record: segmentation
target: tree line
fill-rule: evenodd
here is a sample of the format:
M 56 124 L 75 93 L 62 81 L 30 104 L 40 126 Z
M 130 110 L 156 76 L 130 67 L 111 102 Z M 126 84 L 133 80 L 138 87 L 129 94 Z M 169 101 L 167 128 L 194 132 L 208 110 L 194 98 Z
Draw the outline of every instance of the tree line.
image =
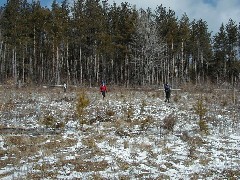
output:
M 222 24 L 215 36 L 209 31 L 207 23 L 202 19 L 190 21 L 189 17 L 184 13 L 179 19 L 173 10 L 167 8 L 162 5 L 157 6 L 155 10 L 147 9 L 137 9 L 126 2 L 119 5 L 97 0 L 77 0 L 71 5 L 65 0 L 60 3 L 53 0 L 51 8 L 41 6 L 39 1 L 34 1 L 30 3 L 26 0 L 9 0 L 0 10 L 0 82 L 4 83 L 10 80 L 16 83 L 20 81 L 26 84 L 61 84 L 65 82 L 76 85 L 82 84 L 93 86 L 97 85 L 103 80 L 110 84 L 129 86 L 138 86 L 159 85 L 165 82 L 169 82 L 176 85 L 186 82 L 191 82 L 195 84 L 210 83 L 220 84 L 226 82 L 239 86 L 240 74 L 240 27 L 230 18 L 227 24 Z

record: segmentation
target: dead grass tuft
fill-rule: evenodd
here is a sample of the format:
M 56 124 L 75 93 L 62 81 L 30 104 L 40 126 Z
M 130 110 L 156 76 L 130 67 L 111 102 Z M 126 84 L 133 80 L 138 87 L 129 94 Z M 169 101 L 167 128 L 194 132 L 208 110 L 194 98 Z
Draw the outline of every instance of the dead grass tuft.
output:
M 82 144 L 86 146 L 90 149 L 94 149 L 98 147 L 97 146 L 94 138 L 92 137 L 88 137 L 90 138 L 86 138 L 82 139 Z
M 166 117 L 163 119 L 163 123 L 162 127 L 167 130 L 173 132 L 175 124 L 176 124 L 176 120 L 174 116 L 172 115 L 174 114 L 170 114 L 170 115 Z
M 111 117 L 112 116 L 116 115 L 115 114 L 115 112 L 111 109 L 107 109 L 106 111 L 106 115 Z
M 148 116 L 140 122 L 141 131 L 142 130 L 147 130 L 149 127 L 154 121 L 153 122 L 153 117 L 152 116 Z
M 5 142 L 8 144 L 16 146 L 20 146 L 24 145 L 31 144 L 31 141 L 29 137 L 25 136 L 8 136 L 5 138 Z
M 91 162 L 93 161 L 70 161 L 72 162 L 69 162 L 75 166 L 74 170 L 78 172 L 87 172 L 92 171 L 96 172 L 105 170 L 109 165 L 107 161 Z

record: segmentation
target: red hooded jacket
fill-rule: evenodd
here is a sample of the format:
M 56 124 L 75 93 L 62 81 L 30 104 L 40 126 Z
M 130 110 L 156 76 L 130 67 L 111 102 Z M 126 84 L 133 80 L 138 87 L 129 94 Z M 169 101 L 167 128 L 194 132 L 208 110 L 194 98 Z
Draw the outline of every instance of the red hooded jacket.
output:
M 104 84 L 100 86 L 100 90 L 101 92 L 106 91 L 107 91 L 107 89 L 106 84 L 105 86 Z

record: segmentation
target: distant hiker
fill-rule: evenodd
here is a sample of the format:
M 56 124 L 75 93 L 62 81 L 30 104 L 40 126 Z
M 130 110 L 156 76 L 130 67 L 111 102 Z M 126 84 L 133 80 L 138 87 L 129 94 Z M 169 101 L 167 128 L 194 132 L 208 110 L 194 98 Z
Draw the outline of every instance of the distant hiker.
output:
M 65 83 L 63 84 L 64 92 L 66 92 L 67 86 L 67 84 Z
M 103 81 L 100 87 L 100 91 L 102 94 L 104 100 L 107 90 L 107 88 L 104 82 Z
M 165 102 L 169 102 L 170 97 L 171 93 L 171 88 L 169 84 L 167 83 L 165 84 L 164 84 L 165 98 L 166 96 Z

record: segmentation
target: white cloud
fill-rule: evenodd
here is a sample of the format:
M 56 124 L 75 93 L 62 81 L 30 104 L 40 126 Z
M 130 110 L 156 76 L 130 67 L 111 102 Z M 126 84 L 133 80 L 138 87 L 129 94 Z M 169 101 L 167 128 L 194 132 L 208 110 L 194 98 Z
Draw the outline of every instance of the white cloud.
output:
M 190 19 L 191 20 L 195 19 L 197 20 L 202 19 L 207 22 L 209 29 L 209 31 L 213 31 L 213 35 L 217 32 L 219 31 L 220 26 L 222 23 L 227 24 L 230 18 L 234 20 L 237 24 L 240 22 L 240 1 L 238 0 L 211 0 L 212 4 L 204 2 L 204 0 L 151 0 L 145 1 L 133 0 L 129 0 L 128 3 L 132 5 L 136 5 L 138 9 L 139 8 L 145 8 L 150 7 L 153 11 L 155 10 L 157 6 L 162 4 L 164 7 L 169 8 L 175 11 L 178 18 L 182 18 L 181 17 L 185 11 L 186 13 Z M 119 4 L 126 1 L 120 0 L 108 0 L 108 3 L 111 4 L 115 1 L 118 5 Z M 210 2 L 210 0 L 207 1 Z

